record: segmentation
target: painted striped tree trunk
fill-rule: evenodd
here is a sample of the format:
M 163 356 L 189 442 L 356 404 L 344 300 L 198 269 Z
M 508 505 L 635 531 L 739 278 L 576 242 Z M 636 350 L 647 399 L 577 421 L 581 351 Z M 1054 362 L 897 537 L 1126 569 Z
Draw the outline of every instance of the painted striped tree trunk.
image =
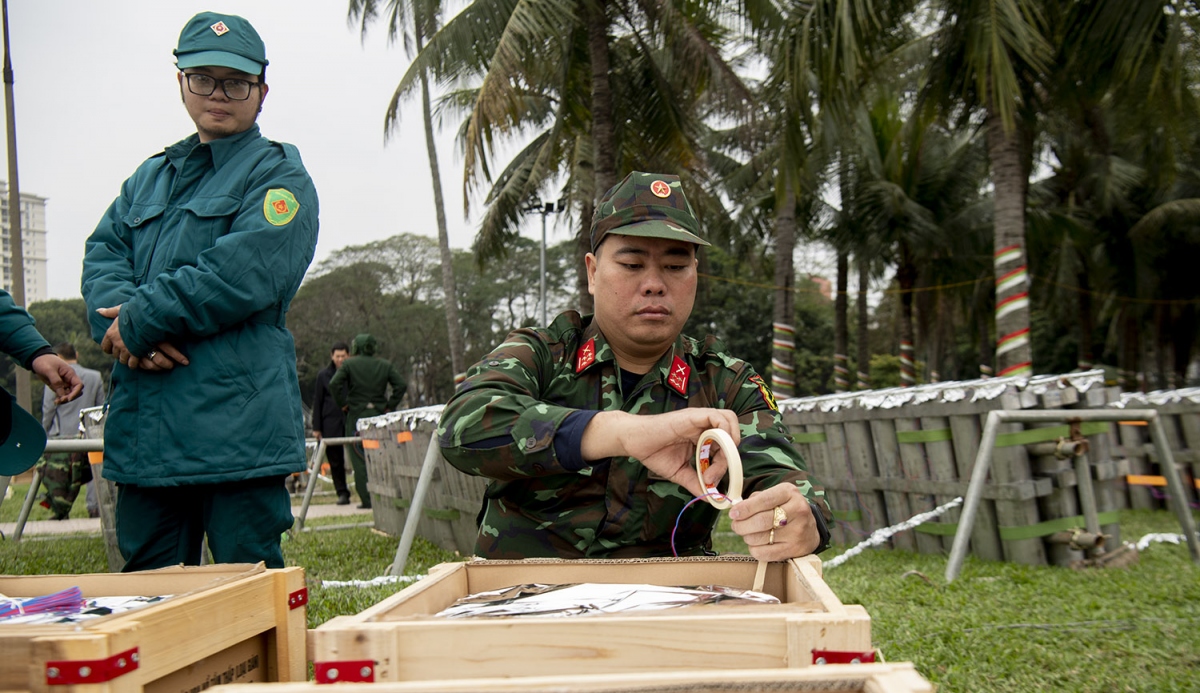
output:
M 776 252 L 774 274 L 773 339 L 771 374 L 772 388 L 776 397 L 781 399 L 795 396 L 794 268 L 793 255 L 796 235 L 795 192 L 786 177 L 780 177 L 785 191 L 775 218 L 774 240 Z
M 1030 332 L 1029 286 L 1025 240 L 1025 197 L 1026 181 L 1021 163 L 1020 142 L 1016 129 L 1006 130 L 1000 116 L 994 112 L 989 113 L 986 127 L 988 147 L 994 181 L 994 243 L 996 363 L 998 377 L 1033 375 L 1032 353 Z

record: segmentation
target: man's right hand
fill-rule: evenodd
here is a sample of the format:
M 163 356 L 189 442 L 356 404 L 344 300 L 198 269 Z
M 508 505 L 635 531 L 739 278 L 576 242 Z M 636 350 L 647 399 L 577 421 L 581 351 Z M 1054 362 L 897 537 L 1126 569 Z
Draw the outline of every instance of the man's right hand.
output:
M 319 442 L 322 440 L 322 434 L 320 431 L 314 430 L 313 433 L 314 438 Z
M 44 354 L 34 360 L 31 365 L 32 370 L 55 394 L 55 404 L 63 404 L 76 398 L 82 393 L 83 387 L 82 381 L 72 367 L 60 357 L 54 354 Z
M 590 421 L 583 435 L 581 450 L 584 459 L 590 461 L 616 456 L 634 457 L 654 473 L 683 487 L 698 498 L 705 493 L 695 473 L 694 460 L 696 443 L 702 433 L 708 429 L 719 428 L 729 433 L 735 444 L 740 442 L 740 433 L 736 416 L 732 411 L 708 408 L 689 408 L 657 415 L 638 415 L 617 411 L 601 412 Z M 707 483 L 714 485 L 726 474 L 727 464 L 722 453 L 717 452 L 704 476 Z

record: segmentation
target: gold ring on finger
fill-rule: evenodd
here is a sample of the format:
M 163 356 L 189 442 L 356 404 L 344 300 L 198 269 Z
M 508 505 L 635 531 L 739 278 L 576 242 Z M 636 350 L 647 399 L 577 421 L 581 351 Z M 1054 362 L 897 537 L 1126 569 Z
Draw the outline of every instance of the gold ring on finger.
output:
M 772 528 L 769 534 L 768 545 L 770 545 L 774 543 L 774 534 L 775 530 L 776 529 Z
M 773 511 L 773 528 L 778 528 L 787 525 L 787 515 L 782 506 L 776 506 Z

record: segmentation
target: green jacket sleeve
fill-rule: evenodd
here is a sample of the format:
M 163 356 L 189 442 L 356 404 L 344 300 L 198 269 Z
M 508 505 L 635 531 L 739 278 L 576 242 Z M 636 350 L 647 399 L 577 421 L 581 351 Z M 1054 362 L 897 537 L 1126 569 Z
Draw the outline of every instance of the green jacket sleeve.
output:
M 553 436 L 567 416 L 577 409 L 543 402 L 539 398 L 543 383 L 552 376 L 548 368 L 553 359 L 544 343 L 534 335 L 524 330 L 518 330 L 468 371 L 466 380 L 444 408 L 438 429 L 439 443 L 448 462 L 465 473 L 501 480 L 520 480 L 536 476 L 576 473 L 563 467 L 554 454 Z
M 339 408 L 345 408 L 348 404 L 347 392 L 348 388 L 347 380 L 349 376 L 347 370 L 344 366 L 336 370 L 329 383 L 329 391 L 334 401 Z
M 16 305 L 8 292 L 0 290 L 0 350 L 12 357 L 26 369 L 30 369 L 32 360 L 36 352 L 49 347 L 48 343 L 35 328 L 35 320 L 27 311 Z

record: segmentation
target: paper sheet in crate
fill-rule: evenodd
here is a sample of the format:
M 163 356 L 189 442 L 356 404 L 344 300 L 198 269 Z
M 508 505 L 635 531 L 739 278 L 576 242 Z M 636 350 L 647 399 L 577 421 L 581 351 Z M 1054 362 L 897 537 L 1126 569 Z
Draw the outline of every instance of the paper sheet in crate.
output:
M 813 651 L 870 652 L 870 619 L 863 606 L 842 604 L 821 578 L 820 561 L 814 557 L 769 564 L 762 591 L 780 598 L 782 605 L 700 606 L 638 614 L 611 614 L 577 618 L 519 617 L 448 619 L 433 616 L 464 596 L 519 584 L 632 583 L 681 586 L 716 585 L 750 589 L 758 563 L 746 556 L 677 559 L 476 561 L 435 565 L 428 577 L 358 615 L 337 617 L 309 632 L 309 648 L 317 681 L 394 681 L 529 675 L 533 662 L 543 675 L 706 669 L 764 669 L 807 666 L 813 663 Z
M 0 576 L 0 593 L 15 598 L 41 596 L 78 585 L 85 597 L 173 595 L 145 607 L 75 623 L 51 624 L 0 624 L 0 691 L 104 692 L 110 691 L 158 691 L 197 690 L 217 683 L 302 680 L 306 677 L 304 604 L 307 599 L 303 568 L 268 570 L 261 565 L 230 564 L 198 567 L 177 567 L 136 573 L 33 576 Z

